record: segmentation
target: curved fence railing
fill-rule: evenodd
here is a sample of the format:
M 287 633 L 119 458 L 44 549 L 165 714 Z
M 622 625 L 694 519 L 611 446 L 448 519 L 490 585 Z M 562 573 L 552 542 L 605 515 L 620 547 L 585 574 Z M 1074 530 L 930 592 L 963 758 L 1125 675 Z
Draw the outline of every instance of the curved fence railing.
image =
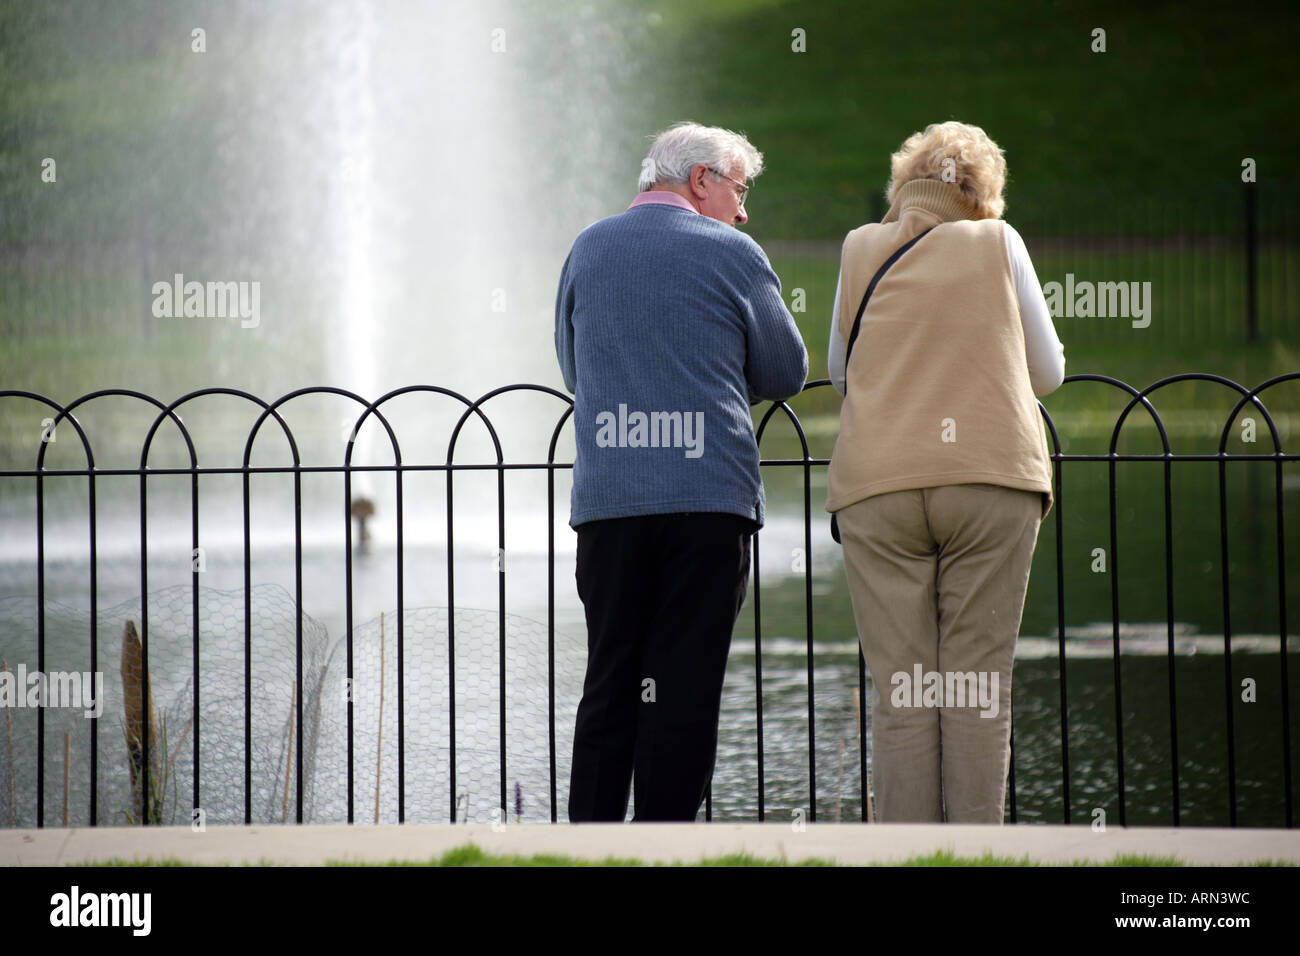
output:
M 168 404 L 129 388 L 95 391 L 64 405 L 31 391 L 0 390 L 7 413 L 19 399 L 34 402 L 45 411 L 32 465 L 0 470 L 0 488 L 12 501 L 30 489 L 34 514 L 36 597 L 6 597 L 31 609 L 34 618 L 34 663 L 45 696 L 34 709 L 32 738 L 15 749 L 13 706 L 26 690 L 7 661 L 10 688 L 0 784 L 8 790 L 8 818 L 0 824 L 46 826 L 52 785 L 57 793 L 58 752 L 51 748 L 49 697 L 55 686 L 47 675 L 47 482 L 81 477 L 84 480 L 88 558 L 83 571 L 90 595 L 84 647 L 90 675 L 102 674 L 97 484 L 108 477 L 138 479 L 140 549 L 138 648 L 124 635 L 121 694 L 128 696 L 123 735 L 109 735 L 117 748 L 123 740 L 128 753 L 133 809 L 125 815 L 130 822 L 164 822 L 151 810 L 151 795 L 180 780 L 188 782 L 188 803 L 177 792 L 170 799 L 198 820 L 215 799 L 206 777 L 205 739 L 237 753 L 242 772 L 222 785 L 239 792 L 238 813 L 218 814 L 223 823 L 269 819 L 266 806 L 297 822 L 329 816 L 312 785 L 312 774 L 332 758 L 322 730 L 334 700 L 324 689 L 325 668 L 337 666 L 304 645 L 303 476 L 330 473 L 343 478 L 343 684 L 348 689 L 339 713 L 346 807 L 336 807 L 349 823 L 360 818 L 360 760 L 375 758 L 368 742 L 363 748 L 352 696 L 356 668 L 354 633 L 354 474 L 392 475 L 395 515 L 395 703 L 383 701 L 386 633 L 380 623 L 380 733 L 375 742 L 382 767 L 384 709 L 395 707 L 395 819 L 407 821 L 407 797 L 412 771 L 404 553 L 403 478 L 420 472 L 445 475 L 446 617 L 438 616 L 439 677 L 421 678 L 422 701 L 436 680 L 433 707 L 446 715 L 445 738 L 436 744 L 436 791 L 447 799 L 445 820 L 466 819 L 457 772 L 470 760 L 457 719 L 468 705 L 489 702 L 495 711 L 489 718 L 480 713 L 475 728 L 494 721 L 496 754 L 474 758 L 494 761 L 494 820 L 518 811 L 519 789 L 511 795 L 507 760 L 510 739 L 525 718 L 513 710 L 508 645 L 507 566 L 498 562 L 494 688 L 483 678 L 468 692 L 456 654 L 483 649 L 467 647 L 465 609 L 457 609 L 455 547 L 457 510 L 453 507 L 456 476 L 467 472 L 496 473 L 496 548 L 503 557 L 507 548 L 506 472 L 521 471 L 546 475 L 546 556 L 544 779 L 547 811 L 552 822 L 562 818 L 559 780 L 567 773 L 562 747 L 557 747 L 556 579 L 556 471 L 572 468 L 572 461 L 556 460 L 562 436 L 573 414 L 572 398 L 552 388 L 525 384 L 497 388 L 475 399 L 435 385 L 395 389 L 372 402 L 338 387 L 300 388 L 271 402 L 232 388 L 197 389 Z M 1073 803 L 1067 663 L 1073 643 L 1067 640 L 1066 613 L 1070 600 L 1063 541 L 1071 501 L 1062 474 L 1086 462 L 1106 463 L 1113 710 L 1114 777 L 1110 781 L 1121 824 L 1126 823 L 1133 789 L 1127 780 L 1117 465 L 1124 462 L 1148 462 L 1162 471 L 1161 513 L 1140 519 L 1161 528 L 1165 609 L 1169 810 L 1174 825 L 1182 823 L 1177 679 L 1173 468 L 1192 461 L 1217 464 L 1224 725 L 1222 772 L 1229 825 L 1238 825 L 1238 728 L 1233 724 L 1238 683 L 1234 681 L 1229 466 L 1240 461 L 1272 463 L 1275 535 L 1269 547 L 1276 554 L 1276 650 L 1279 683 L 1267 691 L 1276 697 L 1277 719 L 1265 744 L 1277 748 L 1285 826 L 1294 826 L 1284 467 L 1300 458 L 1284 446 L 1287 426 L 1279 426 L 1266 401 L 1300 372 L 1269 379 L 1251 389 L 1213 374 L 1185 374 L 1163 379 L 1143 389 L 1100 375 L 1070 375 L 1066 385 L 1088 383 L 1118 395 L 1121 405 L 1102 451 L 1068 452 L 1071 437 L 1042 409 L 1054 471 L 1056 658 L 1059 667 L 1060 820 L 1080 822 Z M 172 732 L 183 719 L 182 739 L 167 741 L 152 697 L 149 485 L 163 476 L 188 477 L 189 539 L 194 554 L 200 554 L 200 476 L 237 476 L 242 483 L 242 691 L 205 703 L 205 632 L 198 562 L 191 571 L 184 707 L 173 715 Z M 264 717 L 259 695 L 266 681 L 256 672 L 251 479 L 277 473 L 293 480 L 292 702 L 285 713 Z M 802 490 L 804 646 L 808 764 L 804 798 L 809 819 L 818 819 L 816 636 L 813 560 L 815 522 L 825 519 L 820 501 L 813 507 L 814 474 L 830 459 L 813 455 L 806 429 L 788 403 L 773 403 L 757 418 L 760 450 L 779 414 L 798 454 L 762 459 L 763 468 L 797 470 Z M 1235 403 L 1218 431 L 1217 449 L 1177 453 L 1154 399 L 1164 389 L 1188 381 L 1225 388 Z M 357 409 L 342 462 L 334 465 L 306 465 L 285 406 L 309 395 L 337 395 Z M 77 413 L 95 401 L 111 397 L 143 402 L 154 416 L 142 439 L 138 465 L 107 468 L 97 464 L 95 443 Z M 220 465 L 201 464 L 192 433 L 181 414 L 208 396 L 229 396 L 248 403 L 257 417 L 244 442 L 242 461 Z M 556 417 L 541 461 L 509 461 L 489 411 L 492 400 L 514 392 L 556 401 Z M 459 409 L 441 461 L 408 462 L 386 410 L 398 397 L 433 396 Z M 755 777 L 751 780 L 759 820 L 769 817 L 764 729 L 764 594 L 759 559 L 766 531 L 754 541 L 752 590 Z M 75 816 L 94 826 L 106 818 L 100 757 L 107 739 L 94 719 L 83 735 L 89 760 Z M 352 462 L 358 431 L 373 417 L 391 449 L 393 464 L 358 465 Z M 80 468 L 46 467 L 49 439 L 65 423 L 74 432 L 86 464 Z M 180 436 L 188 462 L 150 467 L 150 453 L 162 428 Z M 287 465 L 254 465 L 254 445 L 267 429 L 283 440 L 292 461 Z M 457 449 L 468 425 L 492 448 L 491 461 L 468 463 L 457 461 Z M 1122 450 L 1125 424 L 1141 420 L 1153 427 L 1158 451 Z M 1228 446 L 1244 415 L 1272 450 L 1246 452 Z M 857 728 L 859 794 L 868 793 L 868 721 L 859 717 Z M 31 648 L 30 634 L 0 631 L 0 654 L 7 645 L 24 668 L 23 648 Z M 1015 714 L 1008 819 L 1017 821 Z M 859 701 L 868 701 L 868 679 L 861 655 L 857 654 Z M 64 821 L 72 788 L 65 735 Z M 376 820 L 379 815 L 380 768 L 375 768 Z M 9 522 L 6 534 L 23 534 L 21 526 Z M 825 388 L 829 382 L 813 381 L 803 391 Z M 862 819 L 869 818 L 869 801 L 860 800 Z M 139 655 L 129 675 L 126 656 Z M 277 741 L 267 751 L 263 735 Z M 713 818 L 712 794 L 705 813 Z

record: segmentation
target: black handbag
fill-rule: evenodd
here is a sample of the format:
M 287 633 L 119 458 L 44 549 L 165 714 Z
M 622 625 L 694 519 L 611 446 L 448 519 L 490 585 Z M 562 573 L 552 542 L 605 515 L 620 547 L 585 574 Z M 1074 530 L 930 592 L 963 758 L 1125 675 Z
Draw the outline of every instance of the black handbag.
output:
M 848 377 L 848 365 L 854 344 L 860 331 L 862 317 L 869 301 L 876 287 L 883 276 L 901 257 L 935 227 L 930 227 L 911 239 L 896 251 L 883 263 L 870 282 L 866 290 L 857 312 L 846 347 L 845 362 L 845 397 L 847 397 Z M 841 543 L 841 539 L 836 514 L 832 513 L 830 524 L 831 536 L 836 543 Z

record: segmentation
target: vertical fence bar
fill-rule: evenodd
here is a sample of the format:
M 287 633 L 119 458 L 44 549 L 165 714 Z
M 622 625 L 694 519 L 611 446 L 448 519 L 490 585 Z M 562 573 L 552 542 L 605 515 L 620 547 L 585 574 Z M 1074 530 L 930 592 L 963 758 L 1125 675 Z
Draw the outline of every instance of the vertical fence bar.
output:
M 1274 336 L 1279 338 L 1300 333 L 1300 325 L 1297 321 L 1297 310 L 1291 305 L 1297 270 L 1290 268 L 1288 261 L 1295 252 L 1289 230 L 1288 210 L 1283 202 L 1272 211 L 1278 221 L 1273 235 L 1275 255 L 1274 269 L 1277 279 L 1273 284 L 1274 291 L 1272 312 Z
M 1189 214 L 1184 210 L 1180 210 L 1180 215 L 1186 246 L 1184 257 L 1186 263 L 1184 291 L 1190 300 L 1188 307 L 1196 333 L 1197 338 L 1207 338 L 1215 334 L 1214 326 L 1218 324 L 1215 316 L 1206 317 L 1205 310 L 1206 303 L 1198 284 L 1204 273 L 1200 267 L 1201 245 L 1201 237 L 1199 212 L 1193 214 L 1190 224 L 1185 217 Z
M 405 823 L 405 773 L 404 640 L 404 493 L 403 466 L 399 451 L 395 446 L 396 544 L 397 647 L 398 751 L 398 823 Z
M 548 674 L 548 737 L 550 814 L 552 824 L 558 821 L 557 794 L 557 764 L 555 718 L 555 563 L 554 441 L 548 455 L 547 480 L 547 529 L 548 551 L 547 586 Z
M 1277 277 L 1271 284 L 1272 293 L 1269 298 L 1271 322 L 1265 327 L 1265 334 L 1278 338 L 1297 333 L 1296 313 L 1291 305 L 1291 293 L 1295 279 L 1295 270 L 1290 267 L 1290 260 L 1294 251 L 1291 237 L 1288 231 L 1287 210 L 1283 202 L 1270 212 L 1276 221 L 1271 231 L 1273 255 L 1272 262 L 1272 274 Z
M 554 494 L 555 453 L 560 431 L 566 419 L 572 415 L 574 405 L 570 402 L 567 409 L 563 412 L 552 433 L 547 456 L 548 522 L 548 690 L 551 820 L 556 823 L 558 817 L 557 796 L 557 764 L 555 721 L 555 630 L 554 626 L 555 606 L 555 502 Z
M 454 550 L 453 493 L 454 466 L 449 455 L 447 466 L 447 487 L 446 502 L 447 522 L 448 646 L 449 769 L 450 807 L 450 822 L 457 823 L 456 764 L 455 692 L 455 650 Z M 468 805 L 466 812 L 468 818 Z
M 1229 321 L 1224 303 L 1226 296 L 1226 287 L 1222 285 L 1224 262 L 1221 238 L 1223 230 L 1223 211 L 1217 201 L 1212 206 L 1208 233 L 1205 238 L 1206 262 L 1203 272 L 1209 280 L 1207 291 L 1207 305 L 1217 324 Z
M 1281 711 L 1285 806 L 1285 825 L 1289 828 L 1293 826 L 1293 812 L 1288 653 L 1287 588 L 1284 525 L 1283 470 L 1279 447 L 1274 449 L 1278 456 L 1275 461 L 1275 490 L 1277 537 L 1279 605 L 1279 644 L 1281 691 Z
M 1120 826 L 1126 825 L 1126 803 L 1124 766 L 1121 651 L 1119 628 L 1119 600 L 1118 585 L 1119 573 L 1117 547 L 1116 460 L 1113 449 L 1108 460 L 1109 482 L 1110 566 L 1112 611 L 1112 638 L 1115 699 L 1116 753 Z
M 1163 240 L 1153 222 L 1152 204 L 1148 201 L 1143 203 L 1145 234 L 1143 246 L 1143 260 L 1145 279 L 1152 281 L 1153 296 L 1158 288 L 1162 299 L 1166 304 L 1166 317 L 1162 324 L 1168 326 L 1168 288 L 1158 282 L 1155 275 L 1155 244 Z M 1177 331 L 1165 328 L 1166 341 L 1172 345 L 1177 339 Z
M 761 567 L 760 554 L 760 544 L 761 532 L 756 532 L 753 537 L 754 585 L 753 589 L 754 607 L 756 737 L 757 763 L 757 795 L 758 817 L 760 822 L 765 821 L 765 773 L 764 758 L 763 705 L 762 650 L 761 640 L 762 628 L 760 571 Z
M 1013 710 L 1010 726 L 1009 741 L 1010 752 L 1009 759 L 1010 774 L 1009 787 L 1009 804 L 1010 822 L 1014 824 L 1017 820 L 1016 788 L 1015 759 L 1014 714 Z
M 303 669 L 302 538 L 302 520 L 301 465 L 295 452 L 294 475 L 294 511 L 295 597 L 296 616 L 295 630 L 296 652 L 296 682 L 297 692 L 293 695 L 295 700 L 296 739 L 295 770 L 296 775 L 295 798 L 295 811 L 296 823 L 303 824 L 303 700 L 304 696 Z
M 1063 464 L 1060 453 L 1053 453 L 1055 496 L 1056 562 L 1057 582 L 1057 608 L 1060 712 L 1063 798 L 1063 823 L 1071 824 L 1069 741 L 1065 631 L 1063 532 L 1062 470 Z
M 1170 263 L 1178 254 L 1178 244 L 1170 226 L 1169 207 L 1160 206 L 1160 247 L 1161 255 L 1157 257 L 1160 262 L 1160 287 L 1165 290 L 1166 310 L 1177 324 L 1177 332 L 1170 339 L 1181 344 L 1187 341 L 1187 330 L 1179 304 L 1174 298 L 1173 268 Z
M 498 483 L 498 550 L 497 554 L 498 576 L 499 668 L 499 763 L 501 808 L 503 824 L 508 818 L 507 781 L 506 686 L 506 609 L 505 550 L 504 469 L 499 458 L 497 471 Z
M 1176 266 L 1177 273 L 1176 284 L 1178 291 L 1178 314 L 1185 328 L 1184 340 L 1195 342 L 1207 336 L 1207 330 L 1197 322 L 1199 313 L 1197 297 L 1191 285 L 1194 280 L 1195 270 L 1190 261 L 1195 251 L 1195 236 L 1189 236 L 1185 210 L 1180 205 L 1174 209 L 1177 247 Z
M 97 546 L 95 463 L 88 453 L 88 505 L 90 560 L 89 574 L 90 596 L 90 650 L 92 675 L 99 671 L 98 655 Z M 89 825 L 93 827 L 98 825 L 98 721 L 92 719 L 90 731 L 90 784 Z
M 1224 629 L 1224 669 L 1225 713 L 1227 744 L 1229 816 L 1230 826 L 1237 826 L 1237 809 L 1235 767 L 1234 715 L 1231 657 L 1231 628 L 1229 555 L 1226 492 L 1226 457 L 1221 454 L 1218 461 L 1219 474 L 1222 601 Z
M 1245 195 L 1245 227 L 1246 281 L 1247 341 L 1252 343 L 1258 340 L 1257 288 L 1258 218 L 1257 188 L 1255 183 L 1246 183 L 1244 187 Z
M 344 484 L 345 568 L 345 675 L 347 824 L 355 823 L 354 721 L 354 618 L 352 518 L 351 510 L 352 494 L 352 469 L 351 456 L 357 432 L 355 426 L 348 439 L 348 447 L 345 451 Z
M 147 463 L 142 461 L 140 476 L 140 532 L 141 554 L 141 627 L 140 631 L 141 651 L 141 736 L 142 740 L 141 755 L 141 824 L 147 826 L 149 822 L 150 794 L 150 742 L 152 728 L 149 705 L 151 693 L 148 653 L 148 594 L 147 579 L 148 575 L 147 556 Z
M 46 626 L 45 613 L 45 561 L 43 460 L 39 460 L 36 474 L 37 516 L 37 551 L 38 573 L 37 579 L 38 629 L 37 657 L 38 671 L 42 676 L 45 672 L 45 648 Z M 44 827 L 45 709 L 42 705 L 37 710 L 37 779 L 36 808 L 37 828 Z M 44 433 L 42 441 L 49 441 Z
M 814 674 L 815 668 L 811 566 L 811 512 L 810 459 L 806 447 L 803 453 L 804 540 L 805 554 L 805 612 L 807 660 L 808 701 L 809 781 L 810 807 L 809 822 L 816 822 L 816 764 Z
M 193 768 L 191 821 L 193 821 L 193 811 L 201 806 L 200 791 L 200 611 L 198 554 L 199 550 L 199 477 L 197 459 L 191 465 L 191 549 L 192 569 L 191 573 L 192 595 L 192 678 L 193 688 L 192 709 L 193 737 Z M 167 759 L 165 752 L 162 759 Z
M 245 629 L 244 652 L 244 825 L 252 824 L 251 807 L 252 792 L 251 777 L 252 723 L 251 687 L 251 535 L 250 508 L 250 467 L 246 462 L 242 467 L 242 487 L 244 566 L 244 619 Z
M 859 689 L 858 708 L 858 728 L 860 767 L 860 784 L 862 796 L 861 818 L 864 823 L 873 818 L 870 806 L 871 794 L 866 755 L 865 713 L 866 701 L 866 675 L 865 658 L 858 640 L 857 652 Z
M 1172 453 L 1166 452 L 1163 464 L 1164 498 L 1165 566 L 1168 684 L 1169 704 L 1172 804 L 1173 825 L 1180 826 L 1180 782 L 1178 752 L 1177 706 L 1174 630 L 1174 605 L 1172 493 L 1171 483 Z
M 1232 289 L 1235 270 L 1232 266 L 1232 222 L 1234 218 L 1231 207 L 1226 202 L 1219 206 L 1219 222 L 1214 241 L 1219 268 L 1219 289 L 1216 298 L 1216 309 L 1222 313 L 1225 332 L 1232 326 Z

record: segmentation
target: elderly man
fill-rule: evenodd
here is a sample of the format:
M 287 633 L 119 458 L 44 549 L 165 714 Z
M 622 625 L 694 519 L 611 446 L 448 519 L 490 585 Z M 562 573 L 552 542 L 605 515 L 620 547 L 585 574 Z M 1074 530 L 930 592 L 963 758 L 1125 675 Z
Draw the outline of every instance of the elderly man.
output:
M 746 222 L 747 181 L 762 171 L 762 155 L 740 134 L 683 122 L 659 134 L 642 164 L 639 195 L 625 211 L 589 226 L 578 236 L 562 270 L 556 304 L 556 346 L 565 384 L 575 395 L 576 448 L 570 522 L 578 534 L 576 580 L 588 627 L 588 665 L 575 733 L 568 813 L 571 821 L 623 821 L 634 777 L 635 821 L 693 821 L 704 797 L 715 759 L 721 691 L 732 631 L 747 589 L 751 536 L 764 522 L 764 496 L 750 406 L 763 399 L 782 400 L 800 392 L 807 374 L 807 353 L 765 254 L 752 239 L 732 227 Z

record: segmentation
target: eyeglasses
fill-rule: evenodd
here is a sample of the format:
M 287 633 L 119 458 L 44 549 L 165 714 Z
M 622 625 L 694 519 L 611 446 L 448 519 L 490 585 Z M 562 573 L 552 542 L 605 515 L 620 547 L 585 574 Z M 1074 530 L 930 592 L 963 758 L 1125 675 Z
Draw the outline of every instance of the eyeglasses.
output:
M 711 167 L 706 167 L 712 173 L 740 187 L 739 197 L 738 195 L 739 204 L 743 206 L 751 187 L 744 183 L 738 181 Z

